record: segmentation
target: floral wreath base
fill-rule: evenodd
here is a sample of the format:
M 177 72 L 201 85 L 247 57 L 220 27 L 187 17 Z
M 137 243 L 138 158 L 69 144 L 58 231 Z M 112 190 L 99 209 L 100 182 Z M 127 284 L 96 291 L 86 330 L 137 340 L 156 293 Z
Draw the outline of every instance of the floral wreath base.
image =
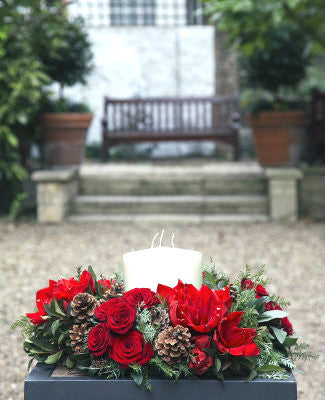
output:
M 87 270 L 79 270 L 76 278 L 61 279 L 57 281 L 50 280 L 48 287 L 39 290 L 36 294 L 36 311 L 20 318 L 12 327 L 21 328 L 24 338 L 24 350 L 30 356 L 29 369 L 34 359 L 49 364 L 58 364 L 68 368 L 81 370 L 90 375 L 100 375 L 110 379 L 130 375 L 137 385 L 150 389 L 149 377 L 163 376 L 176 380 L 183 376 L 188 378 L 210 376 L 220 380 L 236 376 L 246 377 L 247 382 L 258 376 L 266 378 L 285 379 L 294 368 L 296 359 L 301 358 L 305 360 L 318 357 L 310 352 L 306 343 L 298 343 L 298 338 L 293 336 L 293 328 L 284 309 L 289 303 L 280 297 L 269 294 L 265 287 L 269 281 L 263 277 L 263 268 L 254 273 L 247 267 L 232 283 L 224 273 L 220 273 L 210 266 L 203 270 L 203 284 L 199 290 L 190 284 L 183 284 L 180 280 L 174 288 L 159 284 L 156 293 L 147 288 L 137 288 L 125 292 L 121 274 L 117 271 L 111 279 L 98 278 L 90 266 Z

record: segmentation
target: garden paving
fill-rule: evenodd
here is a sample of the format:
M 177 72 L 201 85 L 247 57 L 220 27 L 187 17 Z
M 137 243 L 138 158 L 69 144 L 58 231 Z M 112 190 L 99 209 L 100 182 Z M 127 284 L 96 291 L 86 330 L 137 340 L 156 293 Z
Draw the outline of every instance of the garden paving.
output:
M 253 266 L 265 264 L 267 274 L 273 278 L 270 290 L 289 299 L 292 304 L 289 310 L 290 318 L 298 334 L 311 344 L 311 350 L 320 353 L 320 359 L 306 364 L 299 362 L 297 367 L 304 370 L 304 374 L 296 373 L 299 400 L 324 400 L 325 346 L 324 340 L 325 316 L 323 312 L 325 296 L 324 290 L 325 284 L 325 226 L 304 221 L 297 224 L 273 223 L 238 224 L 194 224 L 180 223 L 164 224 L 167 245 L 170 234 L 175 233 L 175 243 L 177 247 L 192 248 L 203 252 L 205 262 L 212 258 L 217 266 L 232 275 L 247 263 Z M 57 279 L 61 276 L 72 276 L 79 265 L 93 265 L 98 272 L 109 275 L 121 261 L 121 255 L 128 250 L 150 247 L 152 236 L 163 227 L 154 223 L 133 224 L 129 223 L 112 223 L 98 222 L 90 224 L 69 224 L 41 226 L 32 222 L 20 223 L 15 225 L 0 221 L 0 321 L 1 331 L 0 354 L 0 400 L 23 400 L 23 382 L 26 375 L 27 358 L 22 349 L 22 339 L 19 333 L 11 331 L 9 325 L 20 315 L 33 309 L 36 289 L 46 286 L 49 278 Z

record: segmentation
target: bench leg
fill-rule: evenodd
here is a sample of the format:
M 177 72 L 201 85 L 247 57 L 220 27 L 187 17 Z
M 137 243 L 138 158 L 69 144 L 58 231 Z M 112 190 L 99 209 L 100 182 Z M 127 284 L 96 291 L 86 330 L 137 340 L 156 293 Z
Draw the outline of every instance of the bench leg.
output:
M 104 133 L 103 132 L 102 139 L 102 161 L 105 162 L 108 160 L 109 152 L 108 154 L 109 149 L 109 145 L 107 135 Z
M 239 147 L 239 133 L 237 129 L 234 132 L 234 139 L 233 143 L 234 151 L 234 159 L 235 161 L 239 161 L 240 156 Z

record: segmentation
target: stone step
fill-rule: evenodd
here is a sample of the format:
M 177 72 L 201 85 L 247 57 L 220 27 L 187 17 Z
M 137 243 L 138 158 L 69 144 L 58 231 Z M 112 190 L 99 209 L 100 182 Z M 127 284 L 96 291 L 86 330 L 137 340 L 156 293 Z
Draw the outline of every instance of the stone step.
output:
M 192 166 L 132 165 L 125 165 L 85 166 L 81 168 L 79 187 L 80 194 L 91 195 L 201 195 L 214 195 L 239 194 L 243 195 L 266 194 L 266 181 L 262 169 L 254 164 L 250 165 L 218 164 L 212 164 Z
M 77 196 L 73 204 L 73 214 L 177 214 L 197 214 L 201 215 L 208 214 L 258 214 L 263 215 L 267 214 L 267 201 L 265 196 L 261 195 L 199 195 L 155 196 L 140 196 L 86 195 Z
M 270 219 L 267 215 L 251 214 L 235 214 L 213 215 L 209 214 L 205 215 L 195 214 L 118 214 L 114 215 L 100 214 L 86 214 L 84 215 L 72 215 L 68 217 L 69 221 L 77 223 L 98 222 L 117 222 L 121 223 L 126 222 L 141 223 L 145 222 L 172 223 L 249 223 L 266 222 Z

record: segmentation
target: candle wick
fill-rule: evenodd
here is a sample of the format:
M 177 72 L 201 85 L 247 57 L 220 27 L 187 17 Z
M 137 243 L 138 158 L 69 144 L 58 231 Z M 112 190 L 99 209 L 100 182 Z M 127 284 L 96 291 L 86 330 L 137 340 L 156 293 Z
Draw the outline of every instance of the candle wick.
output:
M 154 244 L 154 243 L 156 239 L 159 234 L 159 232 L 157 232 L 154 236 L 152 241 L 151 248 L 153 248 Z
M 164 228 L 161 233 L 159 247 L 161 247 L 163 235 L 164 235 Z
M 174 243 L 174 238 L 175 234 L 173 232 L 172 234 L 171 243 L 173 248 L 175 248 Z

